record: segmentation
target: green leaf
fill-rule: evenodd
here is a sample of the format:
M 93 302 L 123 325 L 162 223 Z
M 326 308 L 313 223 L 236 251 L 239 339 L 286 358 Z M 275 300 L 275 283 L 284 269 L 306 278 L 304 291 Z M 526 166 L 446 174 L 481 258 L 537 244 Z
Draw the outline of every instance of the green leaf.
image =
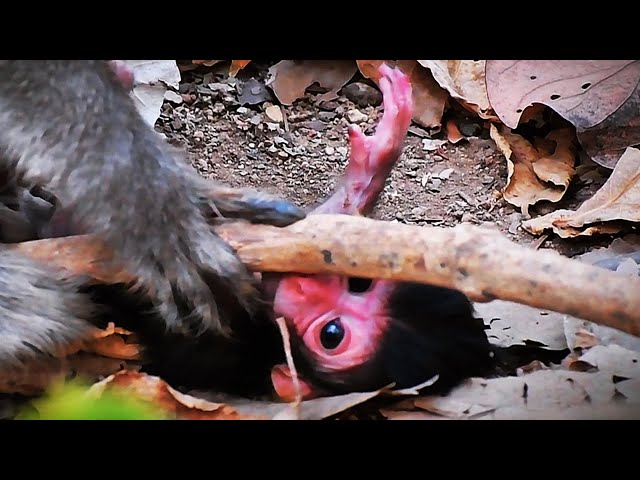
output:
M 160 409 L 149 402 L 141 399 L 132 392 L 125 389 L 104 391 L 98 398 L 88 393 L 88 386 L 78 381 L 64 383 L 57 383 L 51 386 L 46 395 L 32 402 L 29 407 L 25 408 L 17 415 L 16 419 L 31 420 L 35 419 L 46 420 L 154 420 L 169 419 L 168 415 Z

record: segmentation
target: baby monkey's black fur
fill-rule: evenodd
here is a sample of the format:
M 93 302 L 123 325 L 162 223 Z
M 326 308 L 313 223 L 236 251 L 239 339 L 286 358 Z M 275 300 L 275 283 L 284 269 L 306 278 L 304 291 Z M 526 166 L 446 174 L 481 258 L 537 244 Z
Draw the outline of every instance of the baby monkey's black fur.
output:
M 197 323 L 201 330 L 228 332 L 226 306 L 215 298 L 222 290 L 248 312 L 256 311 L 258 294 L 252 277 L 230 247 L 211 231 L 205 207 L 226 217 L 284 225 L 303 217 L 303 212 L 292 205 L 275 197 L 248 189 L 231 189 L 204 179 L 182 161 L 177 160 L 164 140 L 146 124 L 135 108 L 128 92 L 105 61 L 1 60 L 0 65 L 0 170 L 25 183 L 46 185 L 71 215 L 72 224 L 82 226 L 84 232 L 96 234 L 112 248 L 118 261 L 140 280 L 136 288 L 148 288 L 160 323 L 178 331 L 187 323 Z M 0 368 L 22 363 L 24 359 L 40 352 L 50 354 L 69 341 L 80 338 L 90 331 L 88 320 L 93 319 L 95 306 L 89 295 L 78 291 L 84 279 L 70 279 L 10 249 L 0 247 Z M 188 300 L 183 311 L 178 310 L 177 297 Z

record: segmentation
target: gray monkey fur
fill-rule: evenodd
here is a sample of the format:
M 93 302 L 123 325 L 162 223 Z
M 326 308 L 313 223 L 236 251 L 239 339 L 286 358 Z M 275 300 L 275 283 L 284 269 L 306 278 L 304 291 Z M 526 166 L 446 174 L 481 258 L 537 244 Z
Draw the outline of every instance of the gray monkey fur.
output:
M 106 61 L 1 60 L 0 68 L 0 166 L 25 183 L 46 185 L 70 213 L 72 222 L 100 238 L 111 246 L 116 256 L 139 280 L 138 288 L 146 288 L 168 328 L 180 328 L 185 322 L 195 320 L 202 328 L 228 333 L 228 321 L 219 310 L 211 285 L 214 280 L 226 285 L 248 311 L 253 312 L 259 301 L 253 278 L 229 246 L 211 230 L 204 206 L 227 217 L 285 226 L 304 216 L 302 210 L 277 197 L 249 189 L 233 189 L 204 179 L 173 154 L 173 150 L 141 118 L 126 91 Z M 63 344 L 81 337 L 91 331 L 90 319 L 96 309 L 88 296 L 78 291 L 79 280 L 62 278 L 62 274 L 0 245 L 0 367 L 37 352 L 53 354 Z M 179 314 L 174 293 L 192 304 L 191 314 Z

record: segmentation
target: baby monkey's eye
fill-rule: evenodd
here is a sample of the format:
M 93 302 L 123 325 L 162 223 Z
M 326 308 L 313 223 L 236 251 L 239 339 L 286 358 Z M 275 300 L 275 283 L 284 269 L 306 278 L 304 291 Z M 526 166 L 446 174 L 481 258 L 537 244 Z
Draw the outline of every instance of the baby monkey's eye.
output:
M 338 347 L 342 341 L 345 335 L 345 331 L 339 318 L 336 318 L 324 325 L 320 333 L 320 340 L 323 347 L 328 350 L 332 350 Z
M 348 277 L 348 289 L 350 293 L 364 293 L 368 291 L 371 287 L 373 283 L 372 279 L 356 277 Z

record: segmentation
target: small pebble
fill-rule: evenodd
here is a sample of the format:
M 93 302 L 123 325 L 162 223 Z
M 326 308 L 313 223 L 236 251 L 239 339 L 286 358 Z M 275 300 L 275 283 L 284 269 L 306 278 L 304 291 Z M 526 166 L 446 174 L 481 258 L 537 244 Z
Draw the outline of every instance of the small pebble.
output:
M 367 121 L 369 117 L 365 114 L 356 109 L 352 109 L 354 110 L 349 110 L 346 114 L 347 118 L 349 122 L 357 124 L 362 123 Z

